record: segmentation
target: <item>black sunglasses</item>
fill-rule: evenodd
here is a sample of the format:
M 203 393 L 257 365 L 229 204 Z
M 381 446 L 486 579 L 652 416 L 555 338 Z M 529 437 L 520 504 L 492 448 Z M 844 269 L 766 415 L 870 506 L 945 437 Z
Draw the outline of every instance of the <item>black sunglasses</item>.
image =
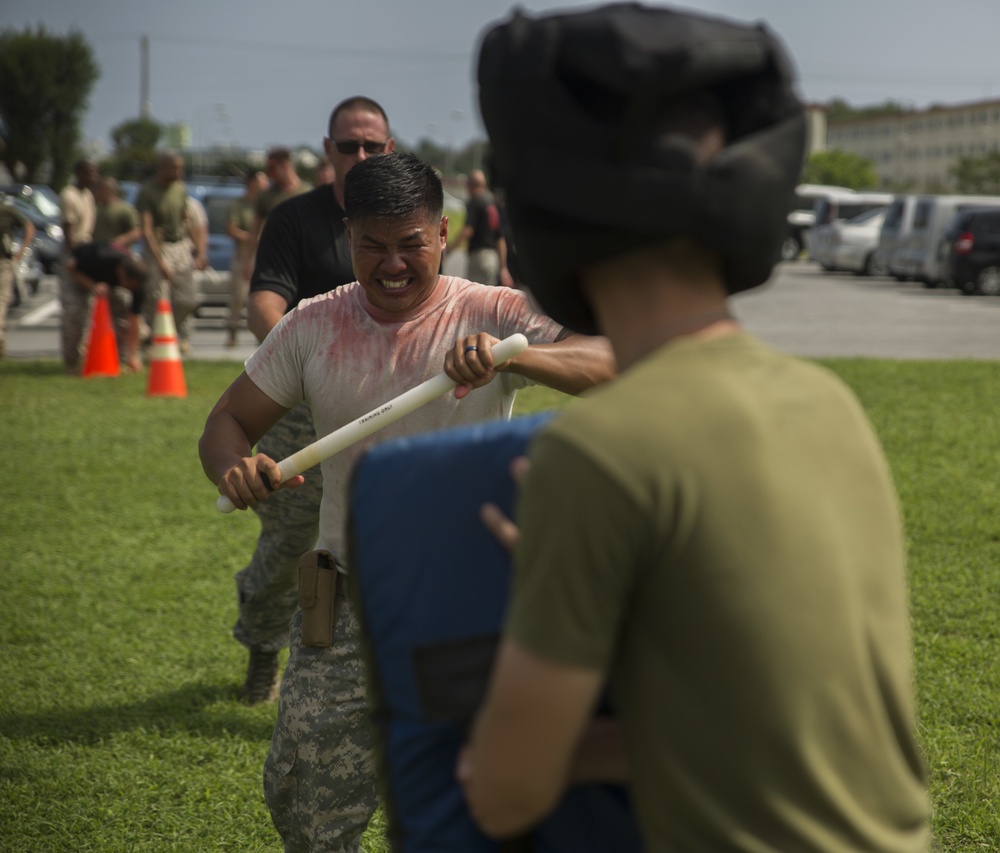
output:
M 346 155 L 352 155 L 357 153 L 362 146 L 367 154 L 375 154 L 384 152 L 387 143 L 371 141 L 362 142 L 355 140 L 336 141 L 332 140 L 339 153 Z

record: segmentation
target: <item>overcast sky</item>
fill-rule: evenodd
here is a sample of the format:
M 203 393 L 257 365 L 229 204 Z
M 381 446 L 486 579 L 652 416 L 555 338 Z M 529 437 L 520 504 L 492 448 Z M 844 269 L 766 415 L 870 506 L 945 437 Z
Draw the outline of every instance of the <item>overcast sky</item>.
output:
M 179 0 L 0 0 L 0 26 L 19 28 L 41 24 L 57 35 L 78 27 L 92 47 L 101 69 L 84 123 L 85 137 L 110 148 L 109 129 L 140 112 L 140 37 L 149 36 L 151 116 L 164 123 L 188 122 L 196 143 L 231 143 L 261 149 L 273 144 L 320 146 L 330 108 L 344 97 L 360 93 L 374 98 L 387 109 L 396 138 L 411 146 L 424 137 L 455 146 L 482 135 L 473 86 L 474 63 L 480 36 L 490 22 L 506 18 L 515 4 L 505 0 Z M 920 107 L 1000 97 L 1000 0 L 903 0 L 694 0 L 685 6 L 742 20 L 766 22 L 784 39 L 798 68 L 800 96 L 811 102 L 840 96 L 859 106 L 895 99 Z M 530 12 L 582 6 L 553 0 L 523 0 L 518 5 Z

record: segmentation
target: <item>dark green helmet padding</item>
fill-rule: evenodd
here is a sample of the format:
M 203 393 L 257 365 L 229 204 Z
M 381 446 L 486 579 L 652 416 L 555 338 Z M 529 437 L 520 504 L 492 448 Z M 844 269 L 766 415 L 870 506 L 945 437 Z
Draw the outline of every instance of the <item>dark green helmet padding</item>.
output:
M 673 236 L 689 235 L 724 256 L 727 288 L 734 292 L 757 286 L 768 278 L 778 258 L 801 169 L 806 135 L 803 109 L 792 88 L 792 72 L 781 44 L 766 29 L 685 12 L 624 3 L 582 12 L 532 18 L 520 13 L 486 33 L 480 52 L 478 74 L 480 107 L 492 148 L 492 179 L 505 200 L 523 277 L 547 314 L 578 332 L 597 333 L 594 318 L 578 287 L 577 274 L 582 267 Z M 665 107 L 703 94 L 710 94 L 723 110 L 727 127 L 727 147 L 706 165 L 697 164 L 693 143 L 682 135 L 658 133 L 656 125 Z

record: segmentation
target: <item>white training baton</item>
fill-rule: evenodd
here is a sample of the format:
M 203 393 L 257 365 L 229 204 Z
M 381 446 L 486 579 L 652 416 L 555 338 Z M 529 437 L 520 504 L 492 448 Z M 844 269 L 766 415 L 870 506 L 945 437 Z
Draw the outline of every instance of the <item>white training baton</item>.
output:
M 282 482 L 303 472 L 361 439 L 390 424 L 453 389 L 458 384 L 445 371 L 437 375 L 360 417 L 356 420 L 339 428 L 286 458 L 278 463 Z M 523 334 L 517 333 L 499 342 L 492 347 L 494 365 L 501 364 L 525 350 L 529 343 Z M 227 514 L 235 511 L 235 506 L 226 495 L 220 495 L 216 503 L 219 511 Z

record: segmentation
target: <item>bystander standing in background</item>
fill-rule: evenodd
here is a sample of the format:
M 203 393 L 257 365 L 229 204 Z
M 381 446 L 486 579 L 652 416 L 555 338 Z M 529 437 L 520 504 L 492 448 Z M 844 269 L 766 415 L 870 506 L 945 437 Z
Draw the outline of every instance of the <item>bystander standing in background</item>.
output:
M 230 301 L 228 313 L 226 347 L 235 347 L 243 311 L 246 305 L 249 288 L 249 282 L 243 273 L 250 261 L 249 257 L 251 230 L 253 226 L 255 201 L 258 195 L 267 188 L 267 175 L 262 171 L 256 171 L 248 174 L 245 179 L 245 193 L 230 205 L 226 230 L 227 235 L 233 240 L 234 246 L 229 278 L 230 286 Z
M 11 203 L 5 198 L 0 207 L 0 358 L 6 357 L 6 322 L 8 309 L 11 301 L 16 270 L 26 250 L 30 247 L 35 235 L 35 228 L 32 222 Z M 14 245 L 15 235 L 18 230 L 23 230 L 20 244 L 15 251 Z
M 64 243 L 63 264 L 68 259 L 73 249 L 91 241 L 96 217 L 96 205 L 93 189 L 98 179 L 97 165 L 88 159 L 76 162 L 74 169 L 75 180 L 63 189 L 60 195 L 60 204 Z M 79 372 L 80 366 L 80 344 L 87 321 L 88 300 L 80 298 L 80 292 L 63 269 L 60 275 L 60 297 L 61 309 L 60 322 L 62 358 L 67 371 L 71 373 Z
M 163 297 L 170 300 L 181 352 L 190 352 L 188 320 L 196 306 L 193 275 L 194 263 L 188 223 L 187 190 L 184 181 L 184 162 L 179 153 L 169 150 L 160 155 L 155 176 L 143 184 L 138 197 L 136 206 L 138 210 L 143 234 L 145 256 L 149 269 L 143 312 L 147 326 L 152 329 L 157 302 Z

